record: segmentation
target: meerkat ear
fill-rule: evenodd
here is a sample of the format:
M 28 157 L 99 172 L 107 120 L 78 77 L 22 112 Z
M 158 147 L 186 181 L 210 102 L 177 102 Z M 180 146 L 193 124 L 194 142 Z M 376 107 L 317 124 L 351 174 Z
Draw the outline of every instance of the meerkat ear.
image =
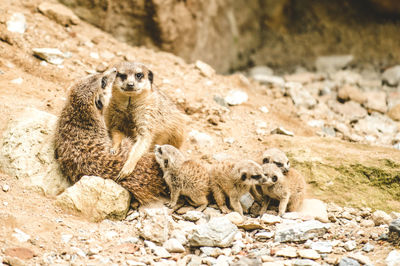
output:
M 149 69 L 148 78 L 151 84 L 153 83 L 153 72 L 150 70 Z

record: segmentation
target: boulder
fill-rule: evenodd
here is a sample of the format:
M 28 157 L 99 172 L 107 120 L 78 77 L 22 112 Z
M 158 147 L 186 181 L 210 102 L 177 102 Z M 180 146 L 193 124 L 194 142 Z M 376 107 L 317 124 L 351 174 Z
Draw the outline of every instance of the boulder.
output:
M 18 116 L 9 123 L 8 127 L 4 132 L 0 147 L 0 166 L 2 171 L 9 175 L 20 179 L 25 186 L 32 188 L 43 193 L 44 195 L 53 196 L 57 195 L 66 189 L 70 184 L 60 171 L 59 166 L 54 157 L 54 146 L 53 142 L 57 120 L 57 116 L 32 108 L 27 108 L 21 112 Z
M 71 210 L 81 214 L 93 221 L 99 221 L 106 219 L 120 220 L 125 218 L 130 205 L 130 193 L 112 180 L 94 176 L 83 176 L 80 180 L 57 197 L 56 201 L 58 205 L 67 210 Z

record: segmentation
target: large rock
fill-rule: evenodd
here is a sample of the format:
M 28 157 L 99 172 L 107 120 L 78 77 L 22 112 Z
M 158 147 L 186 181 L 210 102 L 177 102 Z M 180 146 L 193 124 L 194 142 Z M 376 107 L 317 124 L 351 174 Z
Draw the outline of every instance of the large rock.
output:
M 165 207 L 158 208 L 145 208 L 140 214 L 139 222 L 137 226 L 138 227 L 140 236 L 147 240 L 158 243 L 162 244 L 168 240 L 172 227 L 173 220 L 169 214 L 169 209 Z
M 16 177 L 21 180 L 23 184 L 27 186 L 43 193 L 46 195 L 53 196 L 57 195 L 63 191 L 70 185 L 67 180 L 62 174 L 54 157 L 54 150 L 53 141 L 56 127 L 57 117 L 51 114 L 31 108 L 27 108 L 22 112 L 13 120 L 9 124 L 3 135 L 1 142 L 0 153 L 0 164 L 1 170 L 11 176 Z
M 222 247 L 227 247 L 232 246 L 235 234 L 238 230 L 236 226 L 225 217 L 219 217 L 217 218 L 212 218 L 208 223 L 199 225 L 195 228 L 194 232 L 189 238 L 189 244 L 194 247 L 199 246 Z
M 83 176 L 80 180 L 57 197 L 56 201 L 58 205 L 68 210 L 76 211 L 86 217 L 93 221 L 100 221 L 104 219 L 110 219 L 117 220 L 124 219 L 130 206 L 130 193 L 112 180 L 94 176 Z
M 276 228 L 275 237 L 275 242 L 293 242 L 304 241 L 315 237 L 319 237 L 326 233 L 330 226 L 329 224 L 324 224 L 318 221 L 314 220 L 310 220 L 305 222 L 292 224 L 278 224 Z

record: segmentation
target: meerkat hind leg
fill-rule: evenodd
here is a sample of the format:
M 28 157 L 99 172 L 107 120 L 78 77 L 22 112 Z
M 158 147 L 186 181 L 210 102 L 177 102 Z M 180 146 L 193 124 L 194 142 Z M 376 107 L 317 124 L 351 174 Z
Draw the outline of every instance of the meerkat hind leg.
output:
M 206 196 L 201 196 L 188 198 L 189 203 L 195 207 L 197 207 L 196 210 L 197 211 L 202 211 L 206 208 L 208 204 L 208 200 Z
M 272 198 L 268 197 L 262 202 L 262 205 L 260 209 L 259 214 L 260 216 L 264 214 L 264 212 L 265 214 L 267 210 L 270 203 L 271 199 Z
M 133 172 L 139 159 L 147 152 L 149 148 L 151 143 L 151 139 L 148 137 L 140 136 L 132 147 L 127 160 L 121 170 L 117 179 L 117 181 L 119 181 Z
M 218 207 L 219 207 L 222 213 L 228 213 L 230 212 L 226 205 L 225 195 L 224 194 L 221 190 L 217 189 L 213 189 L 213 195 Z

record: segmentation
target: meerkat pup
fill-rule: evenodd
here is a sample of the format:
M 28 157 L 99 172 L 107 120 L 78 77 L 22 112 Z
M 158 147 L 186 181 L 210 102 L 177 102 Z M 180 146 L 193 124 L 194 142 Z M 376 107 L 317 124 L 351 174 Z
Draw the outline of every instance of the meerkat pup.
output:
M 274 163 L 276 165 L 282 170 L 283 174 L 285 174 L 289 171 L 290 167 L 290 163 L 288 158 L 284 152 L 277 148 L 271 148 L 266 150 L 263 154 L 262 160 L 262 164 Z
M 197 208 L 198 211 L 202 211 L 207 207 L 208 203 L 207 197 L 209 193 L 209 175 L 208 170 L 204 165 L 193 160 L 186 160 L 185 157 L 178 149 L 171 145 L 155 145 L 154 151 L 156 160 L 159 164 L 163 172 L 164 178 L 166 183 L 170 188 L 170 202 L 166 205 L 174 210 L 174 211 L 181 207 L 177 202 L 180 195 L 188 197 L 189 203 Z
M 176 106 L 169 97 L 159 90 L 153 84 L 153 73 L 144 65 L 140 63 L 128 62 L 122 62 L 114 66 L 117 70 L 116 78 L 113 84 L 112 91 L 112 95 L 109 106 L 106 111 L 106 123 L 112 139 L 113 145 L 112 151 L 115 152 L 119 147 L 123 138 L 127 136 L 135 140 L 135 143 L 129 154 L 128 158 L 119 175 L 118 179 L 124 178 L 134 170 L 137 162 L 143 154 L 152 149 L 156 145 L 169 144 L 179 148 L 183 144 L 185 133 L 186 117 Z
M 288 172 L 285 176 L 282 171 L 278 166 L 273 163 L 268 163 L 262 165 L 263 173 L 265 178 L 263 183 L 260 185 L 262 193 L 265 198 L 260 211 L 260 215 L 266 212 L 271 198 L 276 199 L 280 201 L 279 206 L 279 215 L 283 215 L 286 211 L 287 208 L 290 212 L 298 210 L 304 200 L 305 194 L 306 183 L 304 178 L 299 172 L 292 168 Z
M 218 163 L 210 170 L 210 186 L 215 200 L 218 206 L 223 213 L 227 213 L 230 212 L 226 204 L 226 197 L 230 198 L 228 199 L 233 210 L 243 215 L 243 210 L 239 200 L 245 193 L 249 192 L 251 188 L 261 182 L 263 176 L 261 166 L 252 160 L 233 161 L 227 160 Z

